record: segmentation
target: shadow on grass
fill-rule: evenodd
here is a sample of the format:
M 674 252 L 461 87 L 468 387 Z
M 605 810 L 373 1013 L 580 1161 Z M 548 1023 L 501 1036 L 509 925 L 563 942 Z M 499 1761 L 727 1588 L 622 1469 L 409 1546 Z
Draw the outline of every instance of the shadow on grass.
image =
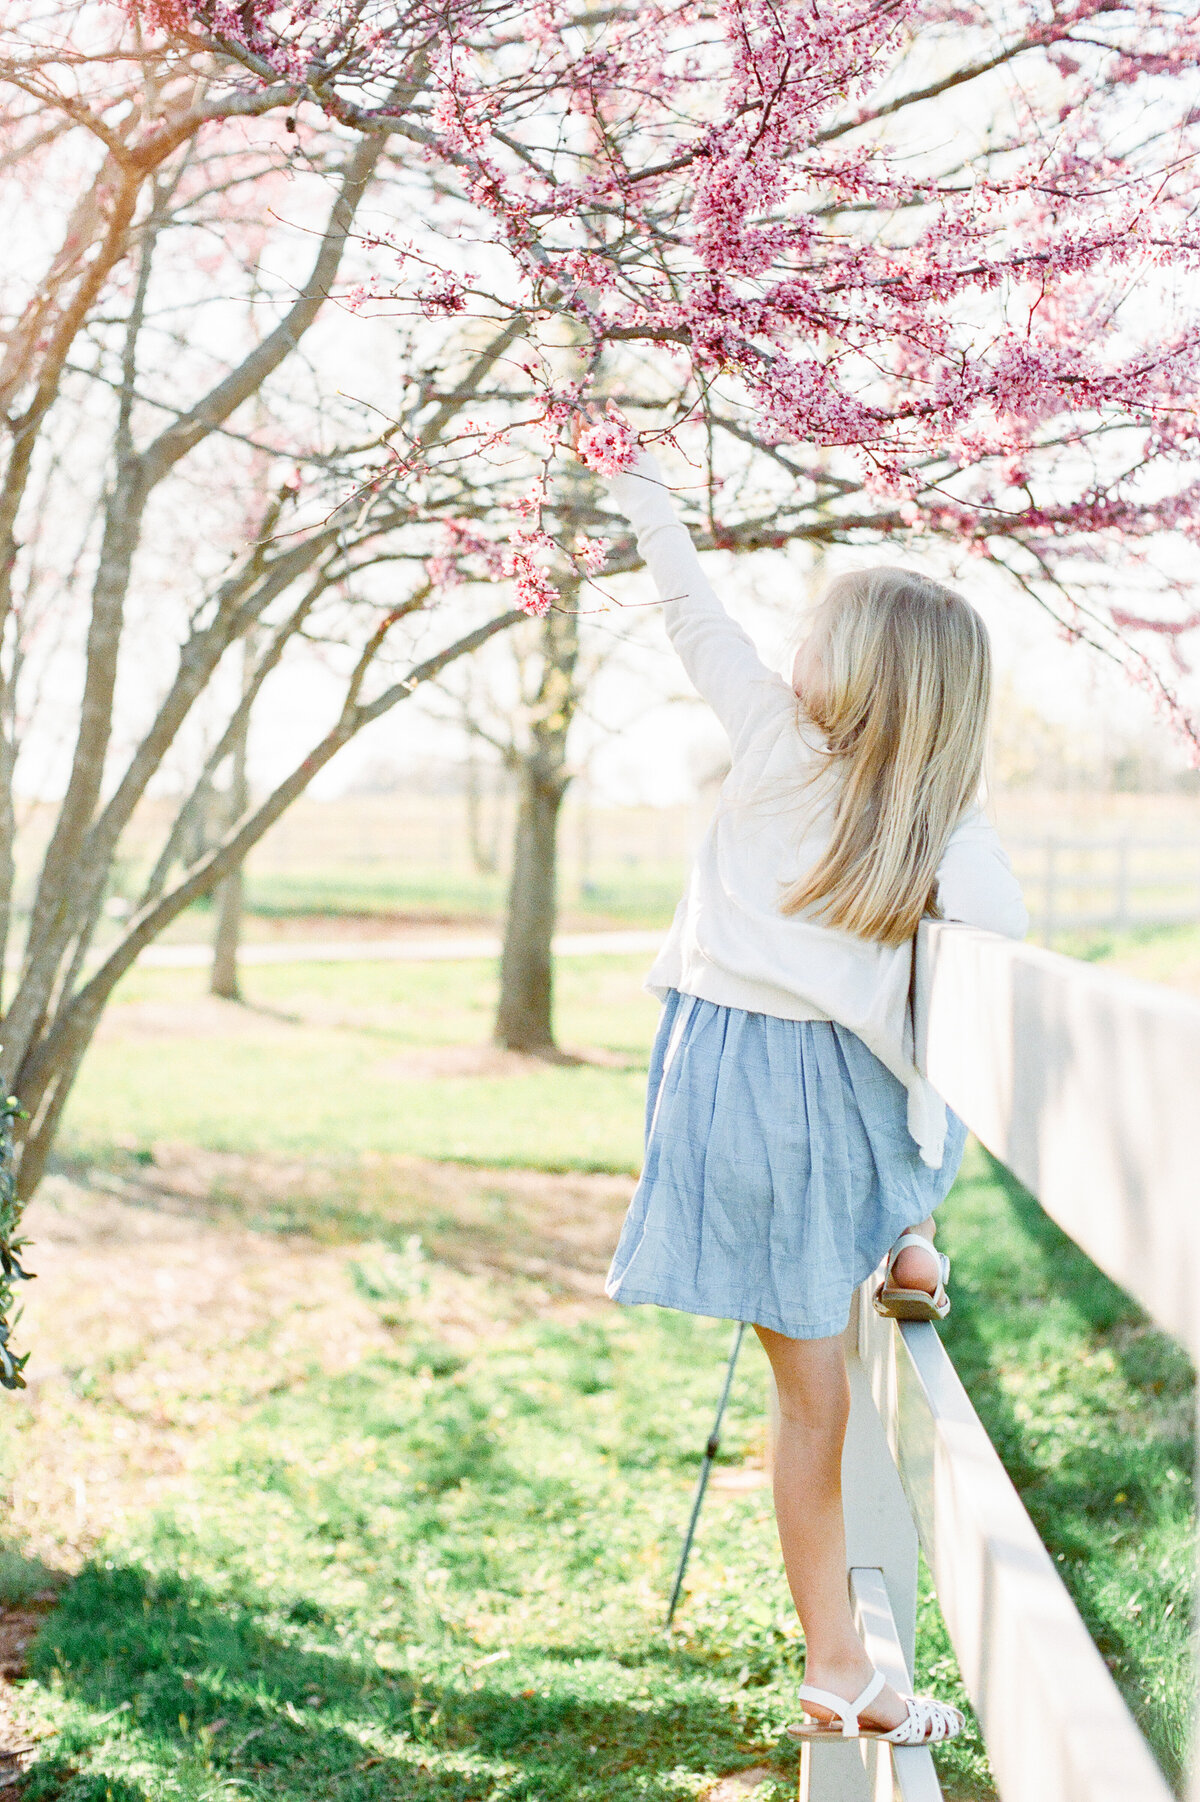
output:
M 1064 1300 L 1081 1326 L 1108 1350 L 1133 1390 L 1182 1404 L 1178 1411 L 1181 1433 L 1171 1448 L 1172 1454 L 1190 1471 L 1195 1464 L 1194 1397 L 1196 1374 L 1185 1350 L 1167 1334 L 1157 1330 L 1137 1301 L 1112 1280 L 1061 1230 L 1029 1192 L 990 1153 L 982 1152 L 989 1182 L 1003 1193 L 1007 1208 L 1026 1245 L 1037 1256 L 1037 1293 Z M 990 1286 L 970 1303 L 976 1318 L 982 1313 L 994 1314 L 1004 1299 Z M 960 1307 L 952 1334 L 957 1347 L 957 1324 L 968 1310 Z
M 523 1170 L 467 1165 L 456 1190 L 427 1180 L 423 1163 L 408 1168 L 403 1159 L 366 1163 L 356 1159 L 314 1167 L 312 1183 L 275 1184 L 269 1180 L 255 1193 L 252 1171 L 241 1185 L 216 1170 L 200 1196 L 193 1185 L 173 1182 L 169 1171 L 156 1167 L 149 1152 L 97 1160 L 57 1157 L 50 1168 L 79 1187 L 149 1214 L 203 1221 L 217 1227 L 235 1225 L 266 1236 L 307 1238 L 324 1246 L 370 1246 L 407 1256 L 416 1237 L 426 1253 L 461 1275 L 529 1278 L 560 1293 L 598 1297 L 620 1221 L 613 1210 L 611 1232 L 599 1226 L 592 1242 L 581 1241 L 577 1221 L 565 1208 L 545 1209 L 540 1193 L 522 1190 Z M 548 1183 L 586 1181 L 592 1172 L 533 1173 Z
M 484 1797 L 614 1799 L 627 1794 L 630 1772 L 643 1790 L 678 1767 L 732 1771 L 755 1762 L 737 1722 L 698 1683 L 691 1695 L 680 1695 L 678 1660 L 673 1695 L 632 1704 L 604 1691 L 602 1660 L 587 1646 L 554 1648 L 562 1673 L 531 1688 L 527 1647 L 508 1685 L 502 1664 L 458 1661 L 438 1674 L 380 1668 L 373 1652 L 313 1642 L 316 1608 L 294 1606 L 295 1640 L 267 1631 L 251 1607 L 178 1577 L 153 1577 L 137 1565 L 87 1567 L 69 1586 L 33 1648 L 29 1672 L 70 1704 L 70 1717 L 50 1755 L 29 1769 L 22 1802 L 152 1802 L 166 1793 L 217 1797 L 231 1779 L 280 1798 L 344 1797 L 356 1802 L 403 1796 L 406 1802 L 483 1802 Z M 385 1661 L 404 1663 L 404 1646 L 388 1647 Z
M 0 1607 L 5 1609 L 52 1602 L 65 1580 L 63 1573 L 36 1557 L 30 1558 L 10 1547 L 0 1544 Z

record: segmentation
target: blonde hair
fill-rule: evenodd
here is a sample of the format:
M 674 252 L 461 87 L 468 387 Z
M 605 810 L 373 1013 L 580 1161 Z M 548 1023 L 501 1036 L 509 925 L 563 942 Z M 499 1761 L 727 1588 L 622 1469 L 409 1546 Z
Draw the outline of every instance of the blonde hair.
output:
M 841 576 L 828 586 L 812 625 L 823 666 L 819 692 L 803 698 L 802 707 L 826 741 L 814 775 L 835 778 L 832 834 L 822 857 L 803 879 L 786 890 L 780 902 L 785 915 L 810 909 L 832 926 L 887 945 L 898 946 L 911 937 L 922 917 L 940 915 L 935 876 L 951 833 L 975 798 L 981 783 L 991 689 L 991 655 L 986 629 L 976 610 L 954 591 L 919 574 L 884 566 Z

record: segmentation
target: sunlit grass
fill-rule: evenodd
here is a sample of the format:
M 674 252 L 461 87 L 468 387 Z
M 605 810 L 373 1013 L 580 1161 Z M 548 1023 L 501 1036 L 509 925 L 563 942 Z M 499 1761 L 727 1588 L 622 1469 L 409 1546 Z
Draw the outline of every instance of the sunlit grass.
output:
M 429 920 L 501 922 L 509 881 L 504 873 L 484 874 L 395 862 L 381 870 L 350 861 L 342 865 L 326 862 L 308 871 L 258 871 L 252 867 L 247 871 L 246 900 L 248 912 L 269 919 L 286 919 L 297 915 L 364 918 L 398 916 Z M 597 866 L 585 884 L 572 880 L 561 883 L 561 906 L 571 922 L 655 927 L 669 924 L 687 871 L 679 861 L 628 865 L 613 861 Z M 199 905 L 190 911 L 195 930 L 187 936 L 206 937 L 209 907 Z
M 795 1794 L 796 1752 L 781 1730 L 795 1715 L 803 1652 L 780 1570 L 767 1488 L 710 1495 L 675 1636 L 662 1633 L 664 1609 L 699 1451 L 707 1434 L 728 1340 L 723 1325 L 647 1310 L 561 1325 L 541 1320 L 465 1353 L 426 1337 L 407 1310 L 416 1290 L 442 1280 L 436 1264 L 409 1261 L 362 1276 L 394 1333 L 394 1349 L 335 1379 L 313 1375 L 208 1446 L 174 1506 L 115 1531 L 94 1563 L 66 1589 L 35 1650 L 25 1706 L 39 1724 L 56 1730 L 23 1790 L 28 1802 L 154 1802 L 170 1796 L 483 1802 L 622 1802 L 627 1796 L 692 1797 L 717 1776 L 754 1765 L 770 1771 L 761 1802 Z M 722 1465 L 762 1456 L 764 1361 L 747 1346 L 725 1430 Z M 960 1744 L 942 1759 L 952 1796 L 989 1796 L 976 1744 Z M 936 1616 L 925 1608 L 922 1650 L 944 1693 L 956 1691 Z
M 1056 941 L 1055 948 L 1090 962 L 1099 963 L 1146 981 L 1163 983 L 1195 995 L 1200 993 L 1200 922 L 1192 924 L 1150 927 L 1122 932 L 1097 932 L 1067 935 Z
M 511 1059 L 478 1076 L 428 1067 L 414 1050 L 489 1045 L 497 984 L 493 964 L 465 963 L 250 966 L 244 980 L 250 1007 L 195 1019 L 206 981 L 202 971 L 134 970 L 117 995 L 106 1032 L 90 1052 L 69 1107 L 62 1144 L 74 1156 L 104 1156 L 115 1147 L 136 1149 L 166 1138 L 217 1150 L 279 1152 L 336 1159 L 372 1151 L 471 1162 L 555 1169 L 636 1170 L 639 1161 L 645 1067 L 658 1007 L 640 988 L 646 959 L 563 960 L 557 978 L 560 1041 L 592 1060 L 573 1065 Z

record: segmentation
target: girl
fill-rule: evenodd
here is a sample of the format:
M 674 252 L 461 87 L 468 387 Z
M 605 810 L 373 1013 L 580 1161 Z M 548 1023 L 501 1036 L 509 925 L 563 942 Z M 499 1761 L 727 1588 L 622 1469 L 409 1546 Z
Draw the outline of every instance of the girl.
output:
M 665 604 L 665 626 L 690 678 L 729 734 L 733 763 L 667 940 L 646 984 L 664 1003 L 650 1069 L 644 1168 L 613 1259 L 606 1292 L 615 1299 L 752 1322 L 772 1364 L 781 1410 L 773 1489 L 785 1567 L 806 1640 L 805 1722 L 788 1730 L 800 1738 L 865 1735 L 904 1744 L 952 1738 L 964 1725 L 960 1711 L 932 1699 L 901 1697 L 872 1667 L 850 1615 L 840 1481 L 849 1396 L 842 1338 L 855 1288 L 889 1255 L 875 1306 L 907 1319 L 944 1317 L 949 1263 L 933 1246 L 933 1214 L 957 1172 L 966 1130 L 914 1067 L 909 999 L 913 936 L 922 917 L 945 917 L 1020 937 L 1028 925 L 1019 890 L 994 831 L 978 808 L 990 691 L 989 643 L 979 615 L 956 593 L 923 576 L 884 566 L 837 578 L 822 599 L 787 682 L 769 670 L 713 593 L 652 459 L 644 456 L 612 485 Z

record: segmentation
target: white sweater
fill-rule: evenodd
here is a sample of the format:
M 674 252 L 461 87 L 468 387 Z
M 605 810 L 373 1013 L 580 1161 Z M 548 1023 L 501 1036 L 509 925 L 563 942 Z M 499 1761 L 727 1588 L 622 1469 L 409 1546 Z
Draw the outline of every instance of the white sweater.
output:
M 664 622 L 691 681 L 716 714 L 731 741 L 732 764 L 663 948 L 649 973 L 646 987 L 661 998 L 672 988 L 715 1003 L 788 1019 L 834 1021 L 852 1030 L 908 1089 L 908 1126 L 926 1164 L 940 1168 L 946 1127 L 945 1104 L 914 1066 L 909 994 L 913 948 L 875 943 L 807 917 L 780 912 L 779 893 L 811 868 L 826 846 L 830 821 L 826 784 L 806 784 L 820 742 L 787 681 L 764 666 L 748 636 L 726 613 L 705 576 L 685 525 L 677 518 L 655 462 L 647 456 L 612 483 L 614 499 L 636 530 L 638 548 L 664 601 Z M 1020 890 L 993 826 L 977 808 L 954 831 L 936 876 L 944 916 L 1019 939 L 1029 925 Z

